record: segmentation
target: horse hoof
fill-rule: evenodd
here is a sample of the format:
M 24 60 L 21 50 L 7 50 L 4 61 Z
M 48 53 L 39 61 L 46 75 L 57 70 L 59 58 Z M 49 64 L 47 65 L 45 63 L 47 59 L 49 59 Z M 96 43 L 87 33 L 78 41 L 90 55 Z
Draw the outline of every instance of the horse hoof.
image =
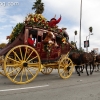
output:
M 89 74 L 92 75 L 92 73 Z
M 83 73 L 83 71 L 80 72 Z

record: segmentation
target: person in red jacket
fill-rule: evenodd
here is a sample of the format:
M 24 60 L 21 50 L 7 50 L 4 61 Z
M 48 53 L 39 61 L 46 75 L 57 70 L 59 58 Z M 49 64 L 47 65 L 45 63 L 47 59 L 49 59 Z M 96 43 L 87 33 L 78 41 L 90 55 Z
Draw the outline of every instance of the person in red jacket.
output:
M 28 43 L 31 47 L 32 46 L 34 45 L 34 40 L 32 40 L 32 34 L 29 34 Z
M 59 19 L 54 18 L 57 16 L 55 14 L 55 17 L 51 19 L 48 23 L 48 26 L 52 28 L 57 26 L 55 25 L 58 24 L 61 20 L 61 14 Z

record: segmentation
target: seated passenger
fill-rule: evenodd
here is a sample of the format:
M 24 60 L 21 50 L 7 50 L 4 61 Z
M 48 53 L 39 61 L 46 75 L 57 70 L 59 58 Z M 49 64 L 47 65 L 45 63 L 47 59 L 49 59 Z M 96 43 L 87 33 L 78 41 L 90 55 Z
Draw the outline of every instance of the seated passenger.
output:
M 34 46 L 34 40 L 32 38 L 32 34 L 29 34 L 28 43 L 30 46 Z

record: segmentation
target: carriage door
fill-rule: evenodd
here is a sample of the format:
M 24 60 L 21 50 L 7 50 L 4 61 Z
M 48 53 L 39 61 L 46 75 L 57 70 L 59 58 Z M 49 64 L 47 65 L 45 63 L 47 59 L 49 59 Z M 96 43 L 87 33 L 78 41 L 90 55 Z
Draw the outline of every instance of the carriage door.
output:
M 42 44 L 42 39 L 43 31 L 39 30 L 38 29 L 37 38 L 37 43 L 36 47 L 38 52 L 40 55 L 41 56 Z

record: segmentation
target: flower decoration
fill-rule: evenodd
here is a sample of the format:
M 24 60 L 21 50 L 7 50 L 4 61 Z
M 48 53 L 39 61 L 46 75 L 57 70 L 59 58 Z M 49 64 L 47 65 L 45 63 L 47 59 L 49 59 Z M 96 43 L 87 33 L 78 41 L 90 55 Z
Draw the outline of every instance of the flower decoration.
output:
M 47 23 L 46 17 L 45 19 L 44 16 L 41 14 L 28 14 L 26 18 L 25 16 L 25 24 L 28 26 L 38 27 L 41 28 L 46 28 L 44 27 L 48 25 L 46 25 Z
M 64 43 L 66 43 L 66 38 L 64 36 L 62 39 L 62 43 L 66 44 Z

